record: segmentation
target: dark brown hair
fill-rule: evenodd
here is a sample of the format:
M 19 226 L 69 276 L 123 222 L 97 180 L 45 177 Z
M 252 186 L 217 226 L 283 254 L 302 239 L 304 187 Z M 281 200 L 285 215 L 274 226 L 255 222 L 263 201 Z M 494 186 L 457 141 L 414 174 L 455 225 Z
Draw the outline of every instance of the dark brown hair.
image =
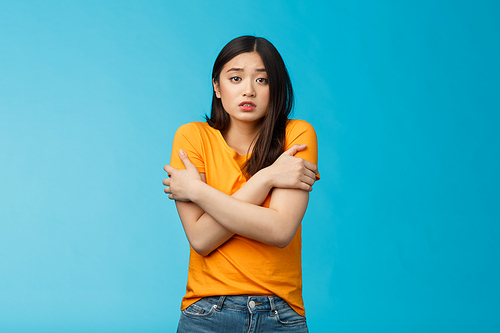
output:
M 289 116 L 293 108 L 293 91 L 289 75 L 283 60 L 276 48 L 265 38 L 250 36 L 241 36 L 230 41 L 221 51 L 216 59 L 213 67 L 212 76 L 213 81 L 219 82 L 221 71 L 225 64 L 238 55 L 247 52 L 257 52 L 261 57 L 267 73 L 268 79 L 270 98 L 268 106 L 268 110 L 258 134 L 250 158 L 242 168 L 248 179 L 261 169 L 271 165 L 280 155 L 284 150 L 286 127 Z M 213 92 L 211 112 L 210 117 L 206 117 L 208 124 L 212 127 L 222 131 L 228 128 L 230 121 L 230 117 L 224 109 L 221 100 Z

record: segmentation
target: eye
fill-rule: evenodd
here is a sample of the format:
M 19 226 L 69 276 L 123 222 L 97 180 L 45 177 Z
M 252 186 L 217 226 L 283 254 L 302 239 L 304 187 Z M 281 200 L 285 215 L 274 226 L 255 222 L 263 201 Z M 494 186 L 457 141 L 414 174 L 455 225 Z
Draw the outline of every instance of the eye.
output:
M 230 80 L 234 82 L 238 82 L 241 81 L 241 78 L 237 76 L 233 76 L 235 77 L 231 77 Z
M 256 81 L 260 83 L 268 84 L 266 83 L 268 83 L 268 79 L 266 78 L 258 78 Z

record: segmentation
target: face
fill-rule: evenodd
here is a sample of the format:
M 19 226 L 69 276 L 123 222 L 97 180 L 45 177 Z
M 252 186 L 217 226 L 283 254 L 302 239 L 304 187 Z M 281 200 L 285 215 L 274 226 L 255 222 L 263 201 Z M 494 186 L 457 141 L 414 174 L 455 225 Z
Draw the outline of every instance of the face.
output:
M 238 55 L 225 64 L 220 74 L 219 82 L 214 82 L 214 88 L 217 98 L 220 98 L 225 111 L 229 114 L 231 121 L 231 125 L 235 122 L 248 123 L 254 125 L 259 124 L 263 118 L 267 113 L 269 101 L 269 90 L 268 79 L 266 71 L 260 55 L 256 52 L 249 52 Z

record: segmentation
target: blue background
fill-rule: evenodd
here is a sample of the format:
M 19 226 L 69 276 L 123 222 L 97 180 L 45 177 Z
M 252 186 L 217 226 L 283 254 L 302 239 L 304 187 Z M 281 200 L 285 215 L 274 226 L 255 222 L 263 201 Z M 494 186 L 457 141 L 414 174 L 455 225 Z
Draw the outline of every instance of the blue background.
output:
M 497 1 L 254 1 L 249 2 L 213 1 L 2 1 L 0 5 L 0 332 L 174 332 L 187 277 L 188 245 L 172 202 L 163 193 L 163 165 L 168 163 L 174 131 L 183 123 L 202 119 L 211 106 L 210 70 L 217 54 L 229 40 L 245 33 L 269 38 L 281 52 L 289 68 L 297 97 L 295 117 L 308 120 L 318 131 L 322 180 L 316 184 L 303 225 L 304 298 L 311 332 L 496 332 L 500 330 L 499 121 L 500 29 L 498 17 L 500 6 Z

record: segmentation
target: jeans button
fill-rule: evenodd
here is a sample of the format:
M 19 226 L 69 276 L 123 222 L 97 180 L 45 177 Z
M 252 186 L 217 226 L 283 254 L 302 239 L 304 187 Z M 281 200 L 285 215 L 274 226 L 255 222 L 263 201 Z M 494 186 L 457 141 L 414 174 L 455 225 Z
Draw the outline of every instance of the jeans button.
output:
M 253 308 L 255 307 L 256 303 L 254 301 L 250 301 L 249 304 L 250 308 L 254 309 Z

